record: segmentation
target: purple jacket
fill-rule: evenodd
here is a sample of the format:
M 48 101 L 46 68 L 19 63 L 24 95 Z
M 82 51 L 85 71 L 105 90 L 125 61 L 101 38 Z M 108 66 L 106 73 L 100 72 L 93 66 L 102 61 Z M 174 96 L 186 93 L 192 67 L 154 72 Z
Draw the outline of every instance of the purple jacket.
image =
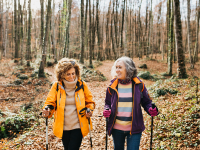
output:
M 146 88 L 142 81 L 137 77 L 134 77 L 132 80 L 133 89 L 132 90 L 134 95 L 133 96 L 132 118 L 132 125 L 130 133 L 131 134 L 141 133 L 145 128 L 143 120 L 142 110 L 141 109 L 141 105 L 148 114 L 149 114 L 148 111 L 151 106 L 152 101 L 151 100 L 148 93 Z M 118 79 L 114 78 L 116 79 L 111 80 L 111 83 L 107 89 L 106 93 L 105 104 L 104 109 L 108 108 L 111 109 L 111 114 L 109 118 L 108 125 L 108 134 L 110 135 L 112 134 L 112 130 L 114 126 L 116 118 L 119 97 L 118 96 L 118 92 L 116 88 L 118 84 Z M 142 82 L 143 86 L 142 93 L 143 94 L 143 98 L 141 100 L 141 94 L 139 86 Z

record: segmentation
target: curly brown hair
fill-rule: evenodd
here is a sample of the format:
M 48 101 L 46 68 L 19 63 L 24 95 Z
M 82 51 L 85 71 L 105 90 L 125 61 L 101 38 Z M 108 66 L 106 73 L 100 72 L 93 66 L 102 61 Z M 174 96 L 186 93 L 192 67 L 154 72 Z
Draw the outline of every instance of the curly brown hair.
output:
M 76 75 L 79 80 L 80 78 L 80 69 L 81 71 L 79 64 L 75 61 L 77 60 L 66 58 L 61 58 L 63 59 L 59 60 L 55 68 L 55 70 L 56 76 L 58 81 L 62 81 L 60 80 L 64 79 L 64 77 L 67 71 L 71 69 L 72 68 L 76 69 L 75 70 Z

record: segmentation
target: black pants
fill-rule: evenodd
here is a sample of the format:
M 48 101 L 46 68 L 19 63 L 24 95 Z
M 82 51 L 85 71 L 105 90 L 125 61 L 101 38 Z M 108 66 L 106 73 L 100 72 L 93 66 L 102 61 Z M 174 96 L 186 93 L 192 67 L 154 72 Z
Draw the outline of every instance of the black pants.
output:
M 81 147 L 82 138 L 83 138 L 82 136 L 81 129 L 75 129 L 73 130 L 63 131 L 63 135 L 62 140 L 64 148 L 64 150 L 79 150 L 80 145 Z

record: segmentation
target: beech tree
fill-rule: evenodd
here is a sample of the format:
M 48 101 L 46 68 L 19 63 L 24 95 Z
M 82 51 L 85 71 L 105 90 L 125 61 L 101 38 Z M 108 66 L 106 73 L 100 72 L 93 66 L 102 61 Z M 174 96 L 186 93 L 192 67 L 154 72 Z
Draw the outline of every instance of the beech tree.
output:
M 48 0 L 47 12 L 46 19 L 45 35 L 42 47 L 42 59 L 40 63 L 39 72 L 38 76 L 40 77 L 44 77 L 44 69 L 46 62 L 46 53 L 47 45 L 48 37 L 49 31 L 48 33 L 50 21 L 51 15 L 51 0 Z
M 173 0 L 174 4 L 174 9 L 175 25 L 175 33 L 177 49 L 178 65 L 177 76 L 180 78 L 186 78 L 187 76 L 185 66 L 185 56 L 183 50 L 182 33 L 181 14 L 180 16 L 180 5 L 179 0 Z

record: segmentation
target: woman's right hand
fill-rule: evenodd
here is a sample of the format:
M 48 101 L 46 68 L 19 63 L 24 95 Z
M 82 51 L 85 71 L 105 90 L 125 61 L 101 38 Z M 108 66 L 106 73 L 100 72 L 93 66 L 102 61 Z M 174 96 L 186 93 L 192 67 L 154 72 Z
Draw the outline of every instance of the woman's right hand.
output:
M 42 115 L 43 117 L 47 118 L 48 117 L 50 113 L 50 109 L 48 107 L 48 110 L 44 109 L 43 108 Z
M 108 118 L 109 116 L 110 118 L 111 110 L 111 109 L 107 110 L 104 110 L 103 113 L 104 117 Z

